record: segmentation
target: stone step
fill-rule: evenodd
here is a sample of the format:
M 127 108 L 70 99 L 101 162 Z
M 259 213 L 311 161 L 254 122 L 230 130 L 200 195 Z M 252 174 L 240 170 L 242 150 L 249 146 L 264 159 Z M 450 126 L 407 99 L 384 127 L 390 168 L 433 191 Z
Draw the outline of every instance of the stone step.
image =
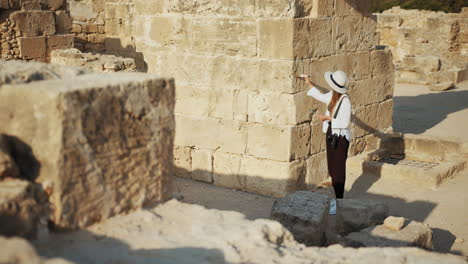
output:
M 382 140 L 381 147 L 379 150 L 359 155 L 348 159 L 347 167 L 349 172 L 356 174 L 366 174 L 381 178 L 389 178 L 396 179 L 403 182 L 417 186 L 424 186 L 428 188 L 435 189 L 446 179 L 459 173 L 467 167 L 468 159 L 467 143 L 457 141 L 454 139 L 445 139 L 420 135 L 400 134 L 390 135 Z

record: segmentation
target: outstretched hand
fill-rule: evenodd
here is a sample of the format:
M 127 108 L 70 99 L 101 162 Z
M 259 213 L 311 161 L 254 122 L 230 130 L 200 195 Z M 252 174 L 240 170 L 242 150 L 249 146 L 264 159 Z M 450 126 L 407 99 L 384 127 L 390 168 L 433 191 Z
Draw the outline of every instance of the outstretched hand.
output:
M 317 118 L 322 122 L 328 121 L 332 121 L 332 118 L 328 116 L 324 115 L 318 115 Z

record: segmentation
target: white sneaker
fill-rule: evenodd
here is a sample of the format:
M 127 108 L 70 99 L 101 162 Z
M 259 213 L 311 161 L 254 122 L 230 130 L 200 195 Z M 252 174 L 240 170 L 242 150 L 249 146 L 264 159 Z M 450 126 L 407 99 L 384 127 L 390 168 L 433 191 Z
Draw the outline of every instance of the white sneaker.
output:
M 336 199 L 332 199 L 330 202 L 330 215 L 336 215 L 337 208 Z

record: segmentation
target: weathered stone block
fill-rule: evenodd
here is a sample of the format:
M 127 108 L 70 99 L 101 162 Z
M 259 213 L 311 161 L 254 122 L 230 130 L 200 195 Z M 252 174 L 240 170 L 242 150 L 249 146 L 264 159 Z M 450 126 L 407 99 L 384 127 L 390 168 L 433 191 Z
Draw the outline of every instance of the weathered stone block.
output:
M 19 11 L 13 13 L 10 18 L 16 23 L 17 31 L 21 32 L 22 36 L 27 37 L 32 37 L 44 35 L 55 35 L 55 22 L 54 13 L 51 11 Z
M 433 246 L 432 241 L 432 231 L 430 227 L 422 223 L 412 221 L 399 231 L 395 231 L 382 225 L 366 228 L 359 232 L 352 233 L 345 237 L 345 244 L 349 246 L 358 247 L 366 246 L 367 247 L 420 247 L 426 249 L 432 249 Z
M 215 185 L 222 187 L 242 190 L 246 190 L 246 178 L 249 175 L 244 175 L 240 173 L 241 169 L 242 156 L 235 154 L 230 154 L 216 151 L 213 157 L 213 181 Z
M 212 177 L 213 171 L 213 154 L 212 150 L 194 149 L 191 154 L 192 158 L 192 179 L 205 182 L 212 183 L 214 178 Z
M 297 59 L 314 58 L 328 56 L 332 54 L 335 48 L 332 44 L 332 30 L 333 24 L 331 18 L 302 18 L 300 19 L 294 19 L 293 26 L 293 37 L 292 42 L 293 58 Z M 291 41 L 290 39 L 284 38 L 280 41 Z
M 307 187 L 314 187 L 319 184 L 326 180 L 329 176 L 329 174 L 327 164 L 327 159 L 326 152 L 321 152 L 311 156 L 307 159 L 307 172 L 305 180 L 305 183 Z
M 260 19 L 258 22 L 258 53 L 259 57 L 263 58 L 276 59 L 292 59 L 294 56 L 294 47 L 293 49 L 294 41 L 294 19 Z
M 120 73 L 116 79 L 116 75 L 89 74 L 72 79 L 36 82 L 20 85 L 3 85 L 0 91 L 0 119 L 3 125 L 0 132 L 15 135 L 31 148 L 32 154 L 41 165 L 40 173 L 32 171 L 29 176 L 44 184 L 53 185 L 50 201 L 54 207 L 51 219 L 58 228 L 73 228 L 82 227 L 107 218 L 113 215 L 141 207 L 148 202 L 163 201 L 170 196 L 170 177 L 173 173 L 172 160 L 174 122 L 173 113 L 174 84 L 172 80 L 158 79 L 150 75 Z M 20 100 L 24 106 L 18 111 L 17 104 Z
M 252 124 L 248 126 L 247 147 L 247 154 L 257 157 L 281 161 L 292 161 L 300 158 L 305 157 L 309 154 L 309 148 L 310 124 L 304 124 L 296 126 L 280 126 L 257 124 Z
M 393 58 L 391 50 L 389 48 L 385 48 L 383 49 L 373 50 L 370 54 L 370 72 L 375 75 L 388 74 L 393 72 L 394 70 Z
M 347 199 L 337 199 L 336 232 L 340 234 L 347 234 L 352 232 L 356 232 L 364 228 L 375 225 L 382 224 L 389 214 L 389 208 L 383 202 L 369 200 Z
M 340 16 L 371 16 L 371 0 L 347 0 L 345 1 L 336 1 L 334 7 L 335 15 Z
M 188 147 L 180 146 L 175 146 L 174 149 L 174 159 L 175 175 L 178 177 L 186 178 L 190 179 L 191 177 L 192 165 L 192 155 L 191 157 L 192 148 Z
M 274 204 L 272 208 L 271 217 L 274 220 L 278 221 L 293 234 L 295 240 L 308 246 L 322 246 L 325 242 L 325 233 L 329 211 L 329 201 L 326 195 L 304 191 L 299 191 L 285 197 Z
M 46 42 L 46 37 L 23 37 L 19 38 L 19 45 L 20 53 L 23 59 L 34 59 L 45 58 L 47 49 Z
M 41 194 L 39 188 L 32 183 L 27 181 L 14 179 L 8 179 L 0 182 L 0 221 L 2 224 L 0 227 L 0 234 L 6 236 L 18 236 L 28 238 L 30 239 L 35 238 L 41 215 L 45 212 L 46 208 L 45 202 L 46 202 L 45 194 Z
M 56 32 L 58 34 L 66 34 L 71 33 L 72 29 L 72 22 L 68 12 L 64 10 L 60 10 L 55 12 Z M 75 32 L 77 33 L 81 33 L 81 25 L 80 27 L 80 32 Z
M 249 121 L 258 123 L 282 125 L 296 125 L 310 120 L 310 110 L 313 106 L 314 101 L 303 92 L 294 94 L 261 92 L 255 91 L 249 93 L 248 104 Z
M 74 44 L 74 35 L 70 34 L 68 35 L 59 35 L 47 36 L 46 39 L 47 50 L 46 51 L 46 55 L 48 58 L 53 50 L 62 49 L 66 49 L 73 48 Z
M 274 161 L 265 159 L 259 159 L 245 155 L 241 162 L 241 168 L 239 174 L 242 175 L 246 175 L 245 191 L 256 193 L 268 196 L 279 197 L 283 197 L 289 193 L 297 190 L 299 183 L 304 180 L 305 174 L 305 164 L 303 161 L 285 162 Z
M 407 56 L 403 58 L 401 66 L 404 70 L 414 71 L 433 72 L 439 71 L 441 67 L 441 62 L 439 58 L 435 56 L 419 56 L 409 57 Z
M 23 2 L 21 6 L 21 10 L 25 11 L 32 10 L 41 10 L 42 8 L 40 2 L 36 1 L 26 1 L 28 2 Z
M 327 16 L 327 17 L 332 15 L 334 10 L 333 3 L 332 1 L 326 0 L 314 0 L 311 12 L 311 16 L 314 17 L 320 17 Z
M 393 14 L 379 14 L 377 17 L 377 21 L 379 25 L 379 27 L 398 28 L 402 23 L 403 22 L 401 17 L 399 16 L 401 15 Z
M 333 17 L 333 32 L 332 39 L 335 40 L 335 53 L 343 53 L 359 51 L 371 51 L 378 42 L 378 39 L 376 33 L 376 22 L 372 18 L 357 16 L 347 16 L 343 17 Z
M 246 153 L 247 145 L 247 139 L 248 129 L 247 124 L 241 121 L 229 120 L 220 120 L 220 126 L 218 142 L 219 150 L 225 152 L 229 153 L 244 154 Z

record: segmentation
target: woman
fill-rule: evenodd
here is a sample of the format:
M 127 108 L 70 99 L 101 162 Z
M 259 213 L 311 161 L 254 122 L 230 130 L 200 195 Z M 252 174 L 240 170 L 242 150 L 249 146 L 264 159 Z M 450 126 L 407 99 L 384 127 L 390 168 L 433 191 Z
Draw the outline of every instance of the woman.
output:
M 351 117 L 351 103 L 347 93 L 348 89 L 346 86 L 348 80 L 346 74 L 342 71 L 330 72 L 325 73 L 325 80 L 332 89 L 329 93 L 323 94 L 315 87 L 311 81 L 309 76 L 301 76 L 311 88 L 306 94 L 327 105 L 327 109 L 325 115 L 319 115 L 318 119 L 323 122 L 322 130 L 327 136 L 327 163 L 329 173 L 332 179 L 332 183 L 335 193 L 336 199 L 343 199 L 346 176 L 346 163 L 351 136 L 349 125 Z M 330 214 L 336 214 L 336 200 L 332 199 L 330 207 Z M 332 135 L 337 137 L 336 144 L 333 144 Z

